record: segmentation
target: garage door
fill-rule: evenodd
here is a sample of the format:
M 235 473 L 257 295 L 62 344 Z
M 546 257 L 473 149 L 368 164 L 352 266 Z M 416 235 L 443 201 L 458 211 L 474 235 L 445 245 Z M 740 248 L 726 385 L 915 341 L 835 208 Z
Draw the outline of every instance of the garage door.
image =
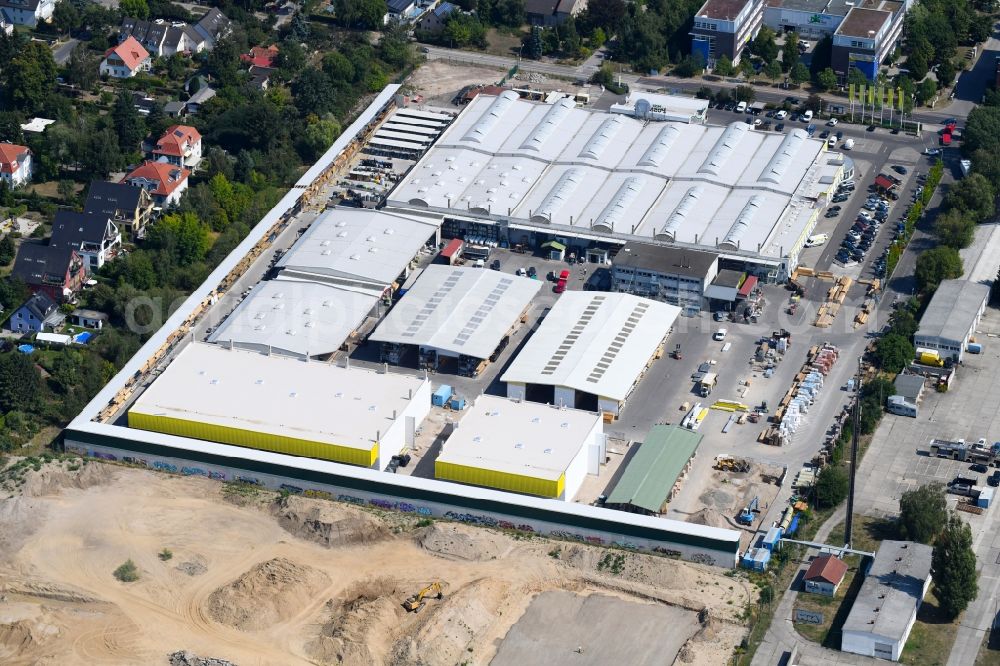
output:
M 892 660 L 893 656 L 893 648 L 892 644 L 889 644 L 876 642 L 874 646 L 874 656 L 878 658 Z

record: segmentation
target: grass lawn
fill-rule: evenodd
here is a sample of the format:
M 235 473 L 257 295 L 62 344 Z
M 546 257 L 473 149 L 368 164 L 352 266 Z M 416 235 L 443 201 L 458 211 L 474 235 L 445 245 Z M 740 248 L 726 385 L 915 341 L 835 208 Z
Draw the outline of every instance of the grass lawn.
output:
M 529 34 L 527 30 L 523 28 L 515 32 L 509 30 L 499 31 L 495 28 L 490 28 L 487 33 L 487 41 L 488 45 L 484 52 L 496 55 L 508 57 L 516 57 L 522 44 L 524 39 Z
M 845 560 L 849 568 L 834 598 L 800 591 L 797 597 L 794 608 L 823 614 L 823 622 L 819 624 L 795 623 L 795 628 L 798 633 L 807 639 L 833 649 L 840 649 L 840 630 L 855 599 L 863 579 L 859 574 L 861 561 L 861 556 L 849 556 Z
M 951 622 L 942 618 L 938 610 L 938 602 L 932 590 L 925 599 L 917 615 L 917 619 L 902 653 L 899 663 L 917 666 L 944 666 L 948 659 L 958 627 L 958 621 Z
M 895 523 L 890 520 L 861 515 L 856 515 L 853 530 L 853 548 L 869 552 L 875 552 L 880 542 L 884 540 L 897 538 Z M 846 524 L 842 521 L 831 530 L 828 543 L 838 545 L 845 543 L 844 533 Z

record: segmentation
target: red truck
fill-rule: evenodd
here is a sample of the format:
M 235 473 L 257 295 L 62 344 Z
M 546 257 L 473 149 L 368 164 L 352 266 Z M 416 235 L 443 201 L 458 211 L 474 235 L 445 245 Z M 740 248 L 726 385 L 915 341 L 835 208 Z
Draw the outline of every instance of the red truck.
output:
M 560 274 L 556 285 L 554 289 L 555 293 L 562 293 L 565 291 L 566 287 L 570 274 L 570 270 L 563 270 Z

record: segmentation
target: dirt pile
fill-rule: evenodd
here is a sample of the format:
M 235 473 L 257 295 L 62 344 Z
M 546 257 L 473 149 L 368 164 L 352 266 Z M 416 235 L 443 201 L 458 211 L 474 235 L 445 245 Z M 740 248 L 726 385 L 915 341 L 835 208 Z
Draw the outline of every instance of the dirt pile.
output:
M 280 526 L 293 535 L 329 547 L 354 544 L 368 544 L 387 538 L 390 534 L 388 526 L 376 516 L 342 503 L 312 501 L 296 497 L 278 498 L 272 505 L 272 513 L 277 519 Z
M 0 624 L 0 655 L 9 650 L 9 655 L 26 654 L 40 641 L 36 638 L 31 621 L 26 620 L 20 620 L 7 624 Z
M 485 561 L 499 559 L 509 554 L 514 547 L 511 539 L 505 535 L 480 528 L 457 524 L 436 522 L 425 529 L 417 536 L 417 543 L 426 550 L 446 557 L 472 561 Z
M 293 616 L 321 594 L 331 583 L 330 578 L 323 572 L 306 565 L 302 565 L 282 557 L 278 557 L 258 564 L 231 583 L 216 590 L 209 597 L 207 603 L 207 614 L 217 622 L 245 631 L 252 631 L 264 629 Z
M 115 471 L 112 466 L 93 462 L 83 463 L 78 460 L 46 464 L 38 471 L 30 470 L 25 475 L 21 493 L 26 497 L 38 497 L 58 494 L 63 490 L 68 488 L 85 489 L 95 486 L 108 484 L 113 480 Z
M 358 583 L 346 591 L 337 599 L 330 600 L 323 609 L 327 617 L 317 638 L 307 645 L 307 650 L 314 659 L 325 664 L 377 664 L 386 663 L 397 630 L 401 630 L 407 623 L 407 612 L 401 607 L 402 600 L 413 593 L 405 586 L 386 577 Z
M 178 564 L 176 569 L 190 576 L 197 576 L 202 575 L 208 571 L 208 567 L 203 558 L 196 555 L 189 560 Z
M 448 666 L 469 661 L 473 663 L 481 646 L 477 643 L 495 624 L 500 616 L 498 612 L 504 603 L 510 588 L 505 582 L 495 580 L 481 579 L 463 587 L 451 595 L 446 594 L 442 601 L 432 600 L 423 612 L 430 612 L 429 620 L 422 625 L 417 632 L 399 641 L 395 647 L 392 663 L 401 666 L 409 664 L 424 664 L 430 666 Z
M 732 529 L 732 527 L 724 516 L 717 511 L 706 507 L 692 514 L 688 517 L 687 522 L 711 527 Z

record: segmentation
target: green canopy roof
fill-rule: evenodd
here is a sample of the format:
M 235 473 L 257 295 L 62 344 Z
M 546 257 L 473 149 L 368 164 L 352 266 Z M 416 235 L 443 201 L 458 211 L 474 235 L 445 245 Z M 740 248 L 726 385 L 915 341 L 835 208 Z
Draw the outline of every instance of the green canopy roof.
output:
M 656 515 L 667 500 L 678 477 L 701 443 L 702 435 L 677 426 L 656 425 L 652 428 L 632 459 L 612 492 L 606 501 L 607 505 L 630 505 Z
M 565 251 L 567 246 L 557 241 L 549 241 L 540 246 L 543 248 L 550 248 L 559 251 Z

